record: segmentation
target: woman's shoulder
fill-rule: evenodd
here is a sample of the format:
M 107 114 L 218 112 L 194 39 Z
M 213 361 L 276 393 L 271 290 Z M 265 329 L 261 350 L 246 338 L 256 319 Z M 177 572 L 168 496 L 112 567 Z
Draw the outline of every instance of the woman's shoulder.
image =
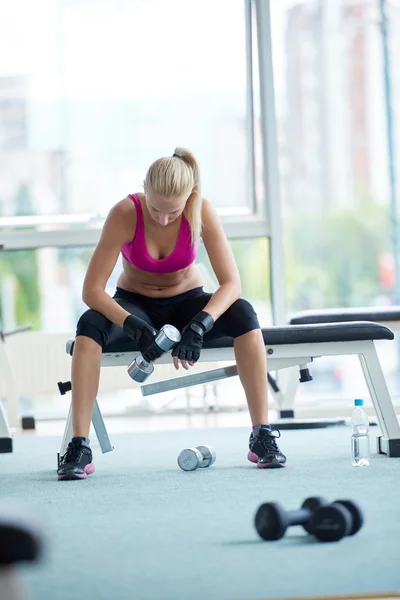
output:
M 212 222 L 214 222 L 219 219 L 218 213 L 212 203 L 208 200 L 204 198 L 202 198 L 202 220 L 204 224 L 206 224 L 211 221 Z
M 135 195 L 140 202 L 138 194 L 130 194 L 119 201 L 112 207 L 111 211 L 120 216 L 129 217 L 129 215 L 136 215 L 137 210 L 136 209 L 136 205 L 133 199 Z
M 108 219 L 124 228 L 131 229 L 132 227 L 136 227 L 136 207 L 131 197 L 128 196 L 114 204 L 108 214 Z

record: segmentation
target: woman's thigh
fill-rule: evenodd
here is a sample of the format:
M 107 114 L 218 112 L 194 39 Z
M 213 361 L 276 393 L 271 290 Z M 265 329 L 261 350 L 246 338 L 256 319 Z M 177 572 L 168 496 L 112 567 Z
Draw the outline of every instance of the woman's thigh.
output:
M 205 341 L 222 337 L 238 337 L 252 330 L 260 328 L 256 312 L 249 302 L 243 298 L 239 298 L 217 319 L 212 330 L 205 335 Z M 202 292 L 195 296 L 187 299 L 183 298 L 175 308 L 172 314 L 170 323 L 181 331 L 190 321 L 194 316 L 204 309 L 212 296 L 211 293 Z
M 98 343 L 102 347 L 115 342 L 126 337 L 122 328 L 112 322 L 102 314 L 92 309 L 88 309 L 80 318 L 77 325 L 76 336 L 83 335 L 92 339 Z M 134 314 L 153 327 L 155 327 L 153 320 L 146 310 L 141 304 L 135 303 L 124 298 L 114 298 L 115 302 L 121 306 L 131 314 Z
M 212 294 L 203 291 L 194 296 L 182 297 L 179 302 L 175 302 L 174 308 L 170 318 L 170 324 L 175 326 L 180 332 L 188 324 L 195 315 L 202 311 L 211 298 Z
M 210 332 L 206 334 L 204 339 L 208 340 L 226 336 L 236 338 L 260 327 L 257 315 L 253 307 L 250 302 L 243 298 L 239 298 L 226 310 L 216 322 L 215 326 Z

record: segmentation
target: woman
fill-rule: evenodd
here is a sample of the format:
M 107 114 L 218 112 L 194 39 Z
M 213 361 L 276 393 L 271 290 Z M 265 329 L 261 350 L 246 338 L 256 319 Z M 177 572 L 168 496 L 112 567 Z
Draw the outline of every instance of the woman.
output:
M 268 421 L 266 356 L 264 344 L 256 313 L 249 303 L 241 297 L 241 282 L 232 252 L 217 214 L 209 202 L 201 197 L 198 165 L 192 154 L 183 148 L 177 148 L 172 157 L 157 159 L 149 168 L 144 183 L 144 193 L 130 195 L 116 204 L 110 211 L 88 268 L 83 287 L 83 300 L 90 308 L 79 318 L 72 362 L 72 401 L 73 437 L 60 463 L 58 479 L 83 479 L 95 471 L 88 437 L 93 406 L 98 390 L 102 348 L 120 337 L 129 336 L 136 342 L 141 352 L 154 361 L 159 355 L 153 343 L 155 331 L 168 322 L 178 328 L 183 336 L 172 352 L 175 369 L 181 364 L 186 370 L 198 360 L 204 339 L 225 336 L 234 337 L 234 349 L 239 376 L 245 392 L 253 428 L 250 436 L 248 459 L 262 467 L 285 467 L 286 457 L 280 452 Z M 203 242 L 219 284 L 217 291 L 213 294 L 203 292 L 201 276 L 194 262 L 200 238 Z M 104 290 L 121 252 L 123 259 L 123 270 L 118 280 L 116 292 L 112 299 Z

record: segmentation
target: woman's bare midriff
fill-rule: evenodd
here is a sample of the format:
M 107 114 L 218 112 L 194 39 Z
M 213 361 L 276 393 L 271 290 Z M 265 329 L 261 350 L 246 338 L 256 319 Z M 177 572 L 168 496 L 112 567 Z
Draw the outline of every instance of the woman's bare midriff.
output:
M 202 276 L 195 263 L 186 268 L 176 272 L 168 274 L 159 274 L 143 271 L 136 268 L 130 263 L 123 259 L 123 271 L 118 278 L 117 285 L 124 290 L 137 293 L 153 298 L 166 298 L 175 296 L 204 285 Z

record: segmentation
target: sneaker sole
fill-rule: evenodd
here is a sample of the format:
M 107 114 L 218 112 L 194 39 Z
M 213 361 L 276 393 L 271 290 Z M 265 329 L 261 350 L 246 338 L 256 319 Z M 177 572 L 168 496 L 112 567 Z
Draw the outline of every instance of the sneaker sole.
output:
M 79 474 L 75 473 L 72 469 L 67 471 L 66 473 L 62 475 L 58 475 L 58 480 L 77 480 L 86 479 L 87 477 L 95 472 L 95 467 L 93 463 L 91 463 L 85 467 L 84 472 L 85 473 Z
M 254 453 L 250 451 L 249 452 L 247 457 L 250 462 L 255 463 L 256 463 L 258 468 L 263 468 L 261 469 L 270 468 L 282 468 L 286 466 L 286 463 L 273 462 L 269 463 L 263 463 L 259 462 L 258 456 Z

